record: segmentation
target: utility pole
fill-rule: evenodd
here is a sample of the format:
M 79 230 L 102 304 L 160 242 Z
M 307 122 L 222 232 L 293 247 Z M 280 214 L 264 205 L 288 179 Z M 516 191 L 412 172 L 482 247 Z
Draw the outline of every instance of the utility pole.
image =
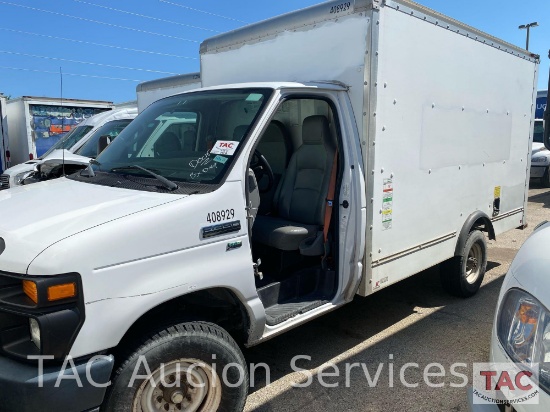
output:
M 538 23 L 537 22 L 533 22 L 525 25 L 521 25 L 517 28 L 520 29 L 525 29 L 527 30 L 526 43 L 526 50 L 529 50 L 529 46 L 530 30 L 531 27 L 537 27 L 538 25 Z

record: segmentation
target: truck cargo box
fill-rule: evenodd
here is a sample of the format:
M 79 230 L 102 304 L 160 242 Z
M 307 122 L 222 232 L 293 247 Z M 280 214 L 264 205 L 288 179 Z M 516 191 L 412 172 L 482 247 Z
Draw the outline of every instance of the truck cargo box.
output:
M 339 83 L 347 87 L 360 136 L 367 201 L 366 248 L 363 282 L 358 292 L 365 295 L 452 257 L 458 248 L 461 231 L 473 216 L 484 215 L 496 234 L 524 225 L 529 175 L 530 157 L 539 57 L 531 53 L 408 0 L 358 0 L 349 2 L 331 1 L 232 31 L 206 40 L 201 44 L 201 78 L 203 87 L 232 83 L 282 81 Z
M 137 85 L 136 89 L 138 109 L 139 113 L 140 113 L 153 102 L 165 97 L 201 87 L 200 73 L 192 73 L 173 76 L 153 80 L 141 83 Z

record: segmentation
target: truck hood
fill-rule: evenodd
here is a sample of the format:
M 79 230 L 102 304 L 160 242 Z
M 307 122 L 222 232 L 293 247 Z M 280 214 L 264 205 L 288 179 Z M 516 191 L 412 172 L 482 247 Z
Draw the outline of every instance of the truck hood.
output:
M 186 196 L 171 195 L 102 186 L 74 181 L 65 178 L 61 178 L 27 186 L 20 186 L 0 192 L 0 235 L 4 240 L 6 246 L 4 252 L 0 254 L 0 270 L 18 273 L 27 273 L 27 268 L 34 258 L 50 245 L 70 236 L 113 220 L 170 202 L 178 200 Z
M 532 145 L 532 155 L 544 151 L 548 151 L 545 147 L 543 143 L 533 142 Z
M 66 164 L 81 165 L 87 166 L 91 160 L 90 158 L 81 156 L 73 153 L 67 150 L 55 150 L 41 161 L 39 164 L 46 164 L 54 166 L 55 165 L 60 165 L 64 162 Z
M 62 164 L 64 162 L 69 165 L 80 165 L 87 166 L 90 162 L 91 159 L 88 157 L 80 156 L 71 152 L 67 150 L 55 150 L 46 157 L 40 161 L 39 165 L 45 164 L 54 166 Z
M 10 176 L 14 176 L 20 173 L 25 172 L 29 172 L 33 171 L 35 166 L 39 161 L 37 160 L 33 160 L 27 162 L 16 165 L 6 170 L 2 173 Z
M 548 243 L 550 239 L 550 224 L 546 223 L 534 231 L 525 242 L 518 252 L 511 265 L 508 272 L 519 284 L 521 288 L 529 293 L 539 300 L 546 308 L 550 308 L 550 272 L 548 269 L 550 266 L 550 257 L 548 253 Z

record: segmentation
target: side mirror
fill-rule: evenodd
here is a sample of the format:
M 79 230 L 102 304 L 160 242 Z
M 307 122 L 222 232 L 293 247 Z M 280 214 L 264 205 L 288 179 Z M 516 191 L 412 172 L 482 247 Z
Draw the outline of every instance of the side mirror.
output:
M 98 148 L 97 152 L 98 156 L 111 142 L 111 139 L 109 135 L 103 135 L 102 137 L 101 135 L 98 141 Z

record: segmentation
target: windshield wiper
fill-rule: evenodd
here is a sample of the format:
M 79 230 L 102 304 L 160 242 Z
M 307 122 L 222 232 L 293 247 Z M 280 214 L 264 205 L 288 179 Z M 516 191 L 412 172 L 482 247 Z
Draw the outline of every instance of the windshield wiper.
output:
M 178 185 L 177 184 L 162 176 L 152 171 L 138 165 L 128 165 L 130 166 L 119 167 L 111 169 L 111 172 L 114 172 L 118 170 L 133 169 L 138 169 L 143 171 L 149 174 L 154 177 L 160 182 L 168 189 L 171 191 L 178 189 Z

